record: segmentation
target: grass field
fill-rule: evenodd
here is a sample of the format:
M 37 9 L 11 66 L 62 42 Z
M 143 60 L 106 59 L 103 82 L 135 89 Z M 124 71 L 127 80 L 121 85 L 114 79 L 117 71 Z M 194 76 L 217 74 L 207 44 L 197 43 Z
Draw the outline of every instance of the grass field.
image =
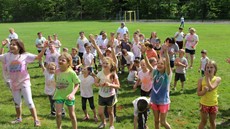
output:
M 171 125 L 173 129 L 194 129 L 198 126 L 200 117 L 199 116 L 199 98 L 196 93 L 197 82 L 200 77 L 198 70 L 201 49 L 205 49 L 208 50 L 208 57 L 216 61 L 218 65 L 218 70 L 217 75 L 221 77 L 222 81 L 219 87 L 219 112 L 217 116 L 217 129 L 230 129 L 230 86 L 229 88 L 230 82 L 230 65 L 225 62 L 226 58 L 230 56 L 230 44 L 229 40 L 230 30 L 230 24 L 212 23 L 190 23 L 185 25 L 184 33 L 188 31 L 188 27 L 195 27 L 200 39 L 196 52 L 196 57 L 193 69 L 189 69 L 187 72 L 187 80 L 185 84 L 186 90 L 184 94 L 179 93 L 179 90 L 171 92 L 171 106 L 168 115 L 168 121 Z M 16 32 L 24 42 L 27 50 L 29 52 L 37 54 L 35 46 L 35 40 L 37 37 L 37 32 L 42 31 L 45 37 L 57 33 L 61 42 L 63 47 L 68 47 L 69 49 L 76 46 L 76 41 L 79 31 L 85 31 L 87 38 L 90 33 L 97 34 L 102 30 L 108 32 L 115 32 L 120 24 L 117 22 L 37 22 L 33 23 L 18 23 L 0 24 L 0 38 L 1 40 L 7 37 L 9 33 L 8 30 L 11 27 L 15 28 Z M 42 70 L 38 66 L 36 62 L 28 65 L 29 72 L 31 76 L 33 99 L 37 109 L 38 115 L 42 124 L 41 129 L 52 129 L 56 128 L 56 123 L 55 118 L 49 116 L 49 107 L 48 98 L 44 93 L 44 78 L 42 74 Z M 0 96 L 0 129 L 33 129 L 33 121 L 28 109 L 23 102 L 23 122 L 18 125 L 11 125 L 9 121 L 15 119 L 15 112 L 11 94 L 9 90 L 5 85 L 2 78 L 0 82 L 1 91 Z M 133 91 L 131 86 L 126 85 L 127 72 L 123 75 L 119 75 L 121 86 L 118 96 L 117 113 L 118 117 L 115 126 L 118 129 L 133 129 L 133 112 L 132 101 L 139 96 L 140 90 Z M 137 29 L 140 29 L 142 34 L 143 32 L 147 38 L 153 30 L 157 32 L 162 41 L 169 36 L 173 36 L 178 29 L 179 23 L 128 23 L 126 24 L 131 34 Z M 79 91 L 76 95 L 76 113 L 78 120 L 78 129 L 96 129 L 99 123 L 95 124 L 93 120 L 86 122 L 81 120 L 84 116 L 81 106 Z M 67 129 L 71 128 L 71 123 L 68 116 L 63 119 L 63 129 Z M 149 116 L 148 123 L 149 129 L 153 129 L 153 116 L 152 112 Z M 97 106 L 98 90 L 96 87 L 94 91 L 95 102 Z M 92 118 L 92 113 L 88 107 L 87 107 Z M 180 83 L 178 83 L 178 89 L 180 89 Z

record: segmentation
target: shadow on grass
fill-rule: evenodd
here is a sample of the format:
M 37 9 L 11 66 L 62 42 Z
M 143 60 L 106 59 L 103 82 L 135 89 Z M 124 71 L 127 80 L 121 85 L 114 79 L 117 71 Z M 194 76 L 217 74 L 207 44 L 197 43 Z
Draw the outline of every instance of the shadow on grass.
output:
M 30 77 L 33 79 L 44 78 L 44 75 L 35 75 Z
M 219 109 L 220 114 L 221 112 L 221 117 L 224 122 L 221 122 L 219 125 L 218 123 L 216 128 L 219 129 L 229 129 L 230 127 L 230 108 L 226 110 L 223 110 Z
M 195 89 L 187 89 L 183 91 L 185 92 L 181 93 L 180 91 L 170 91 L 170 95 L 172 96 L 176 96 L 184 94 L 192 94 L 196 93 L 197 89 L 198 88 L 193 88 Z

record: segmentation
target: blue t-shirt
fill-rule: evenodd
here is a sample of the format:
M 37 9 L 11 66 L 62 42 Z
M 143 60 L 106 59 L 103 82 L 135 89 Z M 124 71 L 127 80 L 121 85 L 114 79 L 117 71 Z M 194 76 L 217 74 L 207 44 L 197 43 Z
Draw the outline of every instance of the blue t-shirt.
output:
M 153 73 L 153 84 L 151 96 L 151 102 L 157 104 L 162 105 L 171 103 L 170 102 L 169 93 L 170 89 L 170 85 L 171 75 L 172 77 L 171 73 L 169 76 L 166 72 L 162 74 L 157 70 L 154 70 Z

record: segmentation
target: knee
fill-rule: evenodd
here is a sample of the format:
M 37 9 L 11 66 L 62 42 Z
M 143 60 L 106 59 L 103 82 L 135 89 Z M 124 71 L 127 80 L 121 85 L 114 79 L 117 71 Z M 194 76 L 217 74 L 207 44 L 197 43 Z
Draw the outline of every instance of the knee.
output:
M 92 104 L 91 103 L 90 107 L 93 111 L 95 108 L 96 107 Z
M 215 127 L 216 126 L 216 122 L 214 121 L 210 121 L 210 126 Z
M 157 119 L 154 120 L 155 124 L 156 125 L 157 125 L 161 122 Z
M 201 119 L 201 123 L 204 125 L 208 124 L 207 123 L 207 120 L 205 119 Z M 211 123 L 211 122 L 210 121 L 210 123 Z
M 75 120 L 76 118 L 74 111 L 73 113 L 72 111 L 69 115 L 71 120 Z

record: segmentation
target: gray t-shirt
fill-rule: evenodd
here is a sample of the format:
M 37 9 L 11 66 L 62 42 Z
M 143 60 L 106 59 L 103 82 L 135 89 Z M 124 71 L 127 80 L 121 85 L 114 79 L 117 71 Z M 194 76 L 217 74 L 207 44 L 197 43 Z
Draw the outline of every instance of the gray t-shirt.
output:
M 186 67 L 181 66 L 177 66 L 176 69 L 176 73 L 180 73 L 185 74 L 186 72 Z M 188 65 L 188 62 L 186 58 L 184 57 L 180 58 L 179 58 L 181 63 L 185 65 Z

